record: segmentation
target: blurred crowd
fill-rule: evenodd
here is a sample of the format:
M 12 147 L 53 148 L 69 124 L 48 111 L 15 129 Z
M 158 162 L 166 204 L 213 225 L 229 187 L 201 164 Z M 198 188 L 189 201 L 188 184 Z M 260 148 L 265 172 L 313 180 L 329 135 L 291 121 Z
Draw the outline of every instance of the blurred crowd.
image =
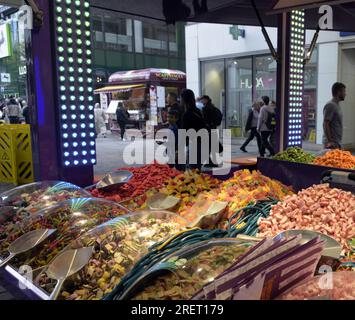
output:
M 26 100 L 20 98 L 16 98 L 12 96 L 8 98 L 0 100 L 0 117 L 3 122 L 10 124 L 30 124 L 30 112 L 29 107 Z

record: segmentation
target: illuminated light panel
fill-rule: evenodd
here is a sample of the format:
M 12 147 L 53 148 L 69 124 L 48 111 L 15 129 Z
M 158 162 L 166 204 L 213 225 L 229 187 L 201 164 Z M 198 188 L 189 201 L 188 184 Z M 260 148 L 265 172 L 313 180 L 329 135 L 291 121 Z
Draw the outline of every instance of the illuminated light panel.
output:
M 57 69 L 58 89 L 60 93 L 59 98 L 60 143 L 62 147 L 62 156 L 61 160 L 63 166 L 68 167 L 88 166 L 96 164 L 95 126 L 94 123 L 93 93 L 91 35 L 90 10 L 90 5 L 88 1 L 80 0 L 56 0 L 54 3 L 54 30 L 56 30 L 56 40 L 58 71 Z
M 302 107 L 304 83 L 304 65 L 303 63 L 304 59 L 305 37 L 305 21 L 304 12 L 301 10 L 296 10 L 291 12 L 290 53 L 290 59 L 289 64 L 290 68 L 289 79 L 289 103 L 288 136 L 287 147 L 302 146 Z

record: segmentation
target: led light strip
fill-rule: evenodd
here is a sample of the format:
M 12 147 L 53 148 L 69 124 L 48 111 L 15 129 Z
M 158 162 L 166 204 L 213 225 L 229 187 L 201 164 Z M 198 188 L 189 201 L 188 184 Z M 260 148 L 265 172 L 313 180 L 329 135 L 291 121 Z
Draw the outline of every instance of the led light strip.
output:
M 79 0 L 54 0 L 54 11 L 56 36 L 57 70 L 60 125 L 60 137 L 62 160 L 62 164 L 66 167 L 93 165 L 96 163 L 95 127 L 93 99 L 93 87 L 91 37 L 90 6 L 89 1 Z
M 290 50 L 290 59 L 289 63 L 290 67 L 289 80 L 289 108 L 288 131 L 288 147 L 295 146 L 302 146 L 302 107 L 304 83 L 304 63 L 305 31 L 305 15 L 303 10 L 301 11 L 292 11 L 291 16 Z

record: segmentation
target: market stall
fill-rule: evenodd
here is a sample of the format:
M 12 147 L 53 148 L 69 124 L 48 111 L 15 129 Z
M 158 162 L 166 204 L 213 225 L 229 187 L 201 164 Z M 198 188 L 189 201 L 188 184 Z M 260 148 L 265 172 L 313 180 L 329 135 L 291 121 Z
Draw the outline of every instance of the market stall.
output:
M 114 73 L 110 76 L 108 85 L 102 88 L 95 90 L 95 94 L 106 95 L 105 100 L 108 96 L 109 105 L 107 112 L 110 117 L 110 126 L 112 131 L 118 131 L 117 124 L 115 117 L 115 113 L 119 102 L 123 103 L 130 116 L 129 123 L 130 126 L 145 131 L 144 127 L 147 121 L 149 126 L 158 126 L 166 122 L 165 112 L 166 104 L 166 97 L 169 92 L 179 95 L 182 89 L 186 88 L 186 77 L 185 73 L 176 70 L 148 68 L 150 69 L 126 71 Z
M 334 150 L 326 151 L 323 155 L 317 156 L 306 152 L 299 148 L 290 148 L 285 151 L 278 154 L 272 158 L 258 158 L 257 167 L 261 172 L 288 185 L 293 185 L 294 189 L 298 191 L 318 183 L 332 172 L 337 172 L 338 176 L 343 175 L 338 179 L 336 179 L 335 183 L 343 185 L 343 188 L 347 188 L 351 191 L 355 184 L 355 156 L 348 151 Z
M 129 299 L 192 299 L 196 300 L 213 299 L 289 299 L 299 294 L 298 286 L 313 286 L 312 278 L 327 264 L 333 271 L 354 270 L 355 210 L 355 188 L 350 192 L 324 184 L 310 185 L 296 194 L 291 186 L 287 186 L 256 171 L 240 170 L 235 172 L 232 178 L 223 181 L 196 171 L 182 173 L 165 165 L 153 164 L 139 168 L 123 168 L 118 171 L 132 170 L 133 176 L 125 185 L 119 185 L 109 190 L 91 189 L 91 195 L 97 198 L 80 198 L 80 187 L 72 195 L 79 198 L 61 200 L 57 188 L 47 186 L 10 192 L 2 196 L 4 206 L 0 210 L 13 206 L 15 212 L 8 216 L 1 215 L 3 222 L 0 239 L 0 260 L 2 280 L 8 287 L 14 277 L 26 286 L 24 277 L 19 271 L 24 264 L 32 267 L 34 277 L 31 282 L 27 283 L 29 298 L 51 299 L 56 282 L 50 272 L 52 264 L 63 255 L 82 249 L 92 251 L 86 263 L 62 283 L 57 299 L 68 300 Z M 13 244 L 35 231 L 56 230 L 31 247 L 15 255 L 4 265 L 5 260 L 13 251 Z M 353 298 L 351 291 L 343 295 L 336 290 L 328 293 L 334 298 Z M 40 203 L 43 209 L 30 213 L 35 202 Z M 283 270 L 292 266 L 286 280 L 280 276 Z M 339 279 L 353 281 L 353 275 L 343 276 L 340 271 Z M 303 270 L 296 280 L 287 282 L 298 270 Z M 268 279 L 275 278 L 272 291 L 267 285 Z M 38 199 L 49 199 L 49 207 Z M 49 198 L 52 193 L 56 194 L 56 202 Z M 305 294 L 304 298 L 311 298 L 311 294 Z M 272 256 L 266 253 L 274 250 Z M 226 204 L 218 208 L 219 203 Z

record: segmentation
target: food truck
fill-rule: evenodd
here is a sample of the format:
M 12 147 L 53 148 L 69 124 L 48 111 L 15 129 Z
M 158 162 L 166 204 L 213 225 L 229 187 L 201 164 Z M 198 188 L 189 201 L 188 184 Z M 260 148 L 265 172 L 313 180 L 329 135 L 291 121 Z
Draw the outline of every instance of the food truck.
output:
M 118 72 L 112 74 L 109 78 L 109 83 L 103 87 L 95 90 L 95 94 L 99 94 L 102 107 L 105 109 L 109 117 L 109 124 L 111 131 L 119 131 L 116 120 L 116 109 L 121 102 L 130 115 L 128 128 L 136 128 L 145 131 L 146 125 L 157 128 L 161 127 L 165 121 L 166 103 L 166 97 L 168 93 L 173 92 L 179 95 L 182 90 L 186 88 L 186 75 L 183 71 L 164 69 L 149 68 L 147 69 Z

